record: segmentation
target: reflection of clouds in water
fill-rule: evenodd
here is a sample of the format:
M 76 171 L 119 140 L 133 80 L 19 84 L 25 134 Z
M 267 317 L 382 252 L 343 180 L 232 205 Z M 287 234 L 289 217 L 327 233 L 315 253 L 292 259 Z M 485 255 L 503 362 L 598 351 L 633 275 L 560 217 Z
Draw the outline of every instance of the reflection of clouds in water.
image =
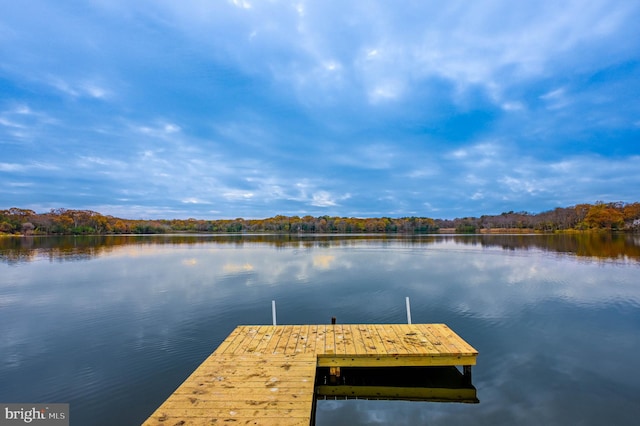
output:
M 315 247 L 307 250 L 279 249 L 266 245 L 246 245 L 239 249 L 216 249 L 216 244 L 197 246 L 136 246 L 135 250 L 125 247 L 83 263 L 28 263 L 16 268 L 2 268 L 6 283 L 2 301 L 29 306 L 58 303 L 65 305 L 71 302 L 80 309 L 89 310 L 100 304 L 125 300 L 151 307 L 162 292 L 195 297 L 203 288 L 215 283 L 221 292 L 232 275 L 239 275 L 243 281 L 234 280 L 228 291 L 235 291 L 238 284 L 257 286 L 284 286 L 304 283 L 316 286 L 350 282 L 351 293 L 369 291 L 373 288 L 402 288 L 400 296 L 409 295 L 418 314 L 420 304 L 445 303 L 471 315 L 484 318 L 506 316 L 542 299 L 560 298 L 579 305 L 621 300 L 640 307 L 640 287 L 634 284 L 637 280 L 638 266 L 577 262 L 572 258 L 544 256 L 530 252 L 515 256 L 496 250 L 460 250 L 460 246 L 446 243 L 408 249 L 402 244 L 371 248 L 371 244 L 352 247 Z M 36 282 L 39 290 L 35 294 L 18 289 L 18 284 L 29 286 Z M 72 290 L 67 293 L 67 283 L 76 283 Z M 347 304 L 351 299 L 341 299 Z
M 57 337 L 84 336 L 75 347 L 92 348 L 111 357 L 128 345 L 139 351 L 146 367 L 150 354 L 189 351 L 184 339 L 200 340 L 203 356 L 215 349 L 212 333 L 221 339 L 238 323 L 270 323 L 270 300 L 278 299 L 278 319 L 285 323 L 327 322 L 334 313 L 343 322 L 401 322 L 405 320 L 404 296 L 410 296 L 414 322 L 446 322 L 481 352 L 474 374 L 474 384 L 478 387 L 479 405 L 395 402 L 386 404 L 370 401 L 331 406 L 321 413 L 332 424 L 357 425 L 356 416 L 365 424 L 468 424 L 481 417 L 483 424 L 513 424 L 572 423 L 561 404 L 573 404 L 566 395 L 587 406 L 583 419 L 597 412 L 613 414 L 604 404 L 634 406 L 628 395 L 618 389 L 621 383 L 631 383 L 623 366 L 633 366 L 638 349 L 637 334 L 640 287 L 636 284 L 640 266 L 582 261 L 570 256 L 554 256 L 534 250 L 514 252 L 448 242 L 411 246 L 401 243 L 354 242 L 348 246 L 312 247 L 302 250 L 265 244 L 247 244 L 239 248 L 215 244 L 120 247 L 84 262 L 34 262 L 8 266 L 0 263 L 0 350 L 9 369 L 23 368 L 51 351 Z M 546 417 L 528 418 L 531 407 L 552 407 Z M 598 389 L 608 389 L 607 395 L 580 391 L 596 384 Z M 96 367 L 79 352 L 73 354 L 86 364 Z M 115 377 L 117 366 L 103 374 Z M 192 332 L 202 327 L 202 335 Z
M 442 404 L 426 402 L 406 401 L 360 400 L 319 400 L 317 407 L 316 421 L 318 425 L 352 426 L 365 425 L 387 425 L 408 426 L 430 424 L 434 414 Z M 460 409 L 465 407 L 459 404 L 452 404 Z M 449 425 L 453 419 L 449 418 Z
M 331 265 L 335 260 L 335 256 L 331 255 L 316 255 L 314 256 L 313 257 L 313 266 L 320 269 L 328 269 L 332 266 Z
M 222 269 L 225 274 L 232 274 L 236 273 L 249 272 L 254 270 L 255 269 L 253 265 L 249 263 L 240 264 L 228 263 L 224 265 L 223 265 Z
M 470 255 L 444 252 L 432 253 L 430 258 L 422 264 L 414 263 L 404 266 L 411 267 L 411 273 L 403 272 L 399 264 L 396 270 L 400 278 L 406 274 L 407 287 L 412 299 L 429 301 L 444 300 L 477 317 L 507 316 L 541 300 L 556 299 L 566 300 L 575 305 L 592 305 L 619 299 L 640 306 L 640 287 L 634 285 L 639 268 L 635 265 L 619 266 L 577 262 L 568 259 L 540 256 L 507 256 L 480 252 Z M 390 256 L 400 262 L 400 257 Z

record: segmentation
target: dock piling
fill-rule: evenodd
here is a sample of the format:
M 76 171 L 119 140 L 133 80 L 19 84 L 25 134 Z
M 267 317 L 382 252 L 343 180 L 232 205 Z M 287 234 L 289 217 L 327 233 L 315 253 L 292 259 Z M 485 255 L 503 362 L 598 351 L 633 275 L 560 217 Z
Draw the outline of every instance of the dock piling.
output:
M 277 324 L 276 317 L 276 305 L 275 300 L 272 300 L 272 321 L 274 326 L 278 325 Z
M 406 302 L 407 320 L 407 324 L 412 324 L 411 315 L 410 305 L 410 301 L 409 297 L 406 297 Z

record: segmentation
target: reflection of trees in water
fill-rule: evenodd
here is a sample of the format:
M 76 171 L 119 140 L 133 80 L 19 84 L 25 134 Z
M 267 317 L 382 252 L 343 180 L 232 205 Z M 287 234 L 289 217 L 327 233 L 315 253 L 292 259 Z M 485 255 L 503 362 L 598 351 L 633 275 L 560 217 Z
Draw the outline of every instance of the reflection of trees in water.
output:
M 6 238 L 0 239 L 0 260 L 10 264 L 31 261 L 38 259 L 48 259 L 51 261 L 63 261 L 86 260 L 111 251 L 118 245 L 123 245 L 123 242 L 106 241 L 114 238 L 96 236 L 80 237 L 74 237 L 30 237 Z
M 482 246 L 493 247 L 499 246 L 506 250 L 528 250 L 533 248 L 551 252 L 570 254 L 578 256 L 614 260 L 628 258 L 634 260 L 640 260 L 640 239 L 638 235 L 606 232 L 588 232 L 590 233 L 566 234 L 514 235 L 481 235 L 466 237 L 455 237 L 457 242 L 468 244 L 481 244 Z
M 633 234 L 622 234 L 607 232 L 593 232 L 595 233 L 521 235 L 517 234 L 467 235 L 425 235 L 403 236 L 392 234 L 329 235 L 307 234 L 302 236 L 285 234 L 204 235 L 200 234 L 178 235 L 125 235 L 14 237 L 0 239 L 0 261 L 11 264 L 31 261 L 44 258 L 53 261 L 70 261 L 85 260 L 114 251 L 119 247 L 130 246 L 171 245 L 227 244 L 239 247 L 254 244 L 264 244 L 282 248 L 306 249 L 356 246 L 369 242 L 373 244 L 405 244 L 412 247 L 427 246 L 443 242 L 453 242 L 466 245 L 478 245 L 484 247 L 500 247 L 505 250 L 520 250 L 539 249 L 544 251 L 611 260 L 622 259 L 630 259 L 640 261 L 640 236 Z

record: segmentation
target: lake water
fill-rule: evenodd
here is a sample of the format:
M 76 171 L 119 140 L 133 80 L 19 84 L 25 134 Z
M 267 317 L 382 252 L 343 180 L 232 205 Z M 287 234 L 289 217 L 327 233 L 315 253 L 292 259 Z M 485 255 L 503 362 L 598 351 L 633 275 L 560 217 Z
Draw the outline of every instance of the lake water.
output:
M 137 425 L 147 418 L 238 324 L 271 324 L 271 300 L 277 300 L 278 324 L 328 323 L 333 315 L 342 323 L 406 323 L 405 297 L 410 296 L 413 323 L 446 323 L 481 353 L 472 374 L 480 404 L 391 401 L 319 401 L 316 419 L 318 425 L 396 424 L 563 425 L 637 424 L 640 410 L 640 235 L 591 234 L 587 235 L 385 236 L 163 236 L 0 238 L 0 402 L 70 402 L 72 425 Z

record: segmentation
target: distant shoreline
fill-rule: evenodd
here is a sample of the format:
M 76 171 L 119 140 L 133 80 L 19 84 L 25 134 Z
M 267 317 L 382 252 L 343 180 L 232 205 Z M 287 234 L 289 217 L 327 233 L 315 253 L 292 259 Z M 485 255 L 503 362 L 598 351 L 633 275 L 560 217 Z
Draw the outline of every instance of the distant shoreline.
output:
M 580 204 L 535 214 L 526 212 L 506 212 L 499 215 L 484 215 L 480 217 L 467 217 L 452 219 L 435 219 L 427 217 L 377 217 L 365 218 L 328 216 L 286 216 L 282 215 L 261 219 L 246 219 L 242 218 L 206 220 L 198 219 L 168 219 L 140 220 L 119 218 L 88 210 L 53 209 L 45 213 L 38 213 L 28 209 L 12 208 L 0 211 L 0 234 L 37 235 L 95 235 L 191 233 L 219 233 L 226 234 L 249 233 L 316 234 L 497 234 L 502 233 L 515 234 L 592 231 L 600 230 L 640 232 L 640 203 L 606 203 L 598 202 L 594 204 Z
M 420 236 L 435 236 L 439 235 L 452 236 L 495 235 L 543 235 L 566 234 L 631 233 L 636 233 L 640 232 L 636 230 L 615 230 L 607 229 L 565 230 L 545 231 L 529 229 L 498 228 L 488 229 L 480 229 L 475 232 L 460 232 L 453 228 L 445 228 L 430 232 L 417 233 L 403 232 L 300 232 L 296 233 L 286 232 L 262 231 L 218 232 L 196 231 L 169 231 L 162 233 L 126 233 L 78 234 L 68 233 L 64 234 L 58 233 L 54 234 L 32 233 L 27 234 L 15 233 L 0 233 L 0 238 L 23 238 L 46 237 L 121 237 L 184 236 L 249 236 L 262 235 L 302 237 L 307 236 L 409 236 L 413 237 Z

